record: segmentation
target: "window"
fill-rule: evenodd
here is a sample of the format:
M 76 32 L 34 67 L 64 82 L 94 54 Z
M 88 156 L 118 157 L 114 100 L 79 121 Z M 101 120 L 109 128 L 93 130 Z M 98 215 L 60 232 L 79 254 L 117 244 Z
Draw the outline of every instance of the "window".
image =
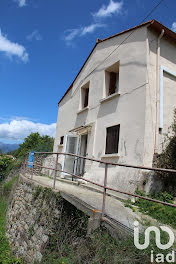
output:
M 84 94 L 85 92 L 84 99 L 84 107 L 87 107 L 88 105 L 89 89 L 90 88 L 86 88 Z
M 106 68 L 105 75 L 105 97 L 106 97 L 118 92 L 119 88 L 119 63 L 120 62 L 116 63 L 107 69 Z
M 81 88 L 81 109 L 83 109 L 87 107 L 89 102 L 89 82 L 82 87 Z
M 115 125 L 117 126 L 108 127 L 106 133 L 106 147 L 105 154 L 109 154 L 118 153 L 119 140 L 120 126 L 121 125 Z
M 64 141 L 64 136 L 61 136 L 60 139 L 60 145 L 63 145 Z

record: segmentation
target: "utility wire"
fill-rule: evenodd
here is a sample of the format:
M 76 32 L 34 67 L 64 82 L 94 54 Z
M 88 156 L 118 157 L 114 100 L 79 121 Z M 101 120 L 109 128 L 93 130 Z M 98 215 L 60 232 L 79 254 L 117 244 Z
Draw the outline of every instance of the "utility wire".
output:
M 134 34 L 135 31 L 132 31 L 129 35 L 125 37 L 123 41 L 111 52 L 110 53 L 107 57 L 98 64 L 87 76 L 85 76 L 83 80 L 81 80 L 77 88 L 72 95 L 72 98 L 77 90 L 78 88 L 79 90 L 79 85 L 84 82 L 84 80 L 92 74 L 100 65 L 104 62 L 119 48 L 120 48 L 121 45 L 133 34 Z M 163 1 L 164 3 L 164 0 L 160 0 L 148 13 L 145 18 L 141 21 L 139 25 L 143 23 L 156 9 L 160 6 Z

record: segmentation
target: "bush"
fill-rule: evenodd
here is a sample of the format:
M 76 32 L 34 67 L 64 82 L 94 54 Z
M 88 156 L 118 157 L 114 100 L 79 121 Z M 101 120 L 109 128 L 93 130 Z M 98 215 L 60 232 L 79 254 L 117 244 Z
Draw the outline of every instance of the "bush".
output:
M 12 160 L 13 159 L 5 155 L 1 155 L 0 160 L 0 181 L 2 181 L 6 176 L 8 172 L 7 169 L 8 171 L 8 167 L 13 166 L 14 161 Z
M 170 132 L 167 136 L 166 134 L 166 143 L 165 148 L 161 154 L 157 156 L 156 162 L 156 166 L 162 168 L 171 169 L 175 169 L 176 171 L 176 108 L 174 111 L 174 119 L 172 124 L 170 128 Z M 157 173 L 156 176 L 160 178 L 162 181 L 164 190 L 175 195 L 176 193 L 176 174 L 174 173 Z
M 29 136 L 24 139 L 24 141 L 14 153 L 14 154 L 16 158 L 20 158 L 24 159 L 24 158 L 26 154 L 27 153 L 31 151 L 44 152 L 52 152 L 53 150 L 54 140 L 55 139 L 48 136 L 42 136 L 38 133 L 31 133 Z

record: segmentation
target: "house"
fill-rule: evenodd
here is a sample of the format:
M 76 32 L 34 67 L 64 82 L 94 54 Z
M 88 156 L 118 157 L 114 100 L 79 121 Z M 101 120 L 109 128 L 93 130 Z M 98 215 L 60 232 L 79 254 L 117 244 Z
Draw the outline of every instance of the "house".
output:
M 98 39 L 93 49 L 73 82 L 59 102 L 59 108 L 55 141 L 54 146 L 54 152 L 67 152 L 106 161 L 143 166 L 153 166 L 154 155 L 162 151 L 164 139 L 164 135 L 167 131 L 173 120 L 173 111 L 176 106 L 176 34 L 165 26 L 155 20 L 151 20 L 132 28 L 102 40 Z M 147 176 L 146 172 L 136 169 L 113 166 L 109 166 L 108 171 L 108 185 L 123 190 L 134 192 L 137 186 L 142 188 Z M 104 165 L 96 162 L 60 155 L 59 160 L 60 167 L 65 171 L 79 175 L 102 184 L 104 179 Z M 68 174 L 64 173 L 61 175 L 68 178 Z

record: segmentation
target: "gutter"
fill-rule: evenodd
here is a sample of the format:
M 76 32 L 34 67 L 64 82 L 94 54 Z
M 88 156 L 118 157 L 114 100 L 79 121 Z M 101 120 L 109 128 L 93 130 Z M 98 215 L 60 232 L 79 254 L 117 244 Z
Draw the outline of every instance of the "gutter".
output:
M 155 136 L 154 149 L 154 153 L 156 153 L 156 145 L 157 131 L 158 115 L 158 99 L 159 83 L 159 73 L 160 57 L 160 41 L 163 36 L 165 31 L 163 30 L 165 29 L 162 29 L 157 41 L 157 47 L 156 54 L 157 52 L 156 59 L 156 87 L 155 91 L 156 107 L 156 117 L 155 132 Z

